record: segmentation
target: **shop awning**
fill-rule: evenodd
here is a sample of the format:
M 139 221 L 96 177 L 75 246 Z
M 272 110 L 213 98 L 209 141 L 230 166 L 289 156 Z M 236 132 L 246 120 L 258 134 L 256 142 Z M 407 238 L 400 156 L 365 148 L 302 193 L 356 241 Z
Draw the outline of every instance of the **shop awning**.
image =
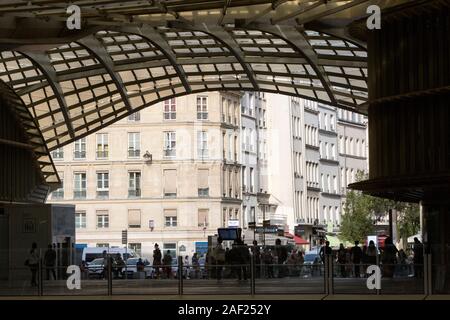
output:
M 298 236 L 294 236 L 294 238 L 296 245 L 306 245 L 310 243 L 306 240 Z

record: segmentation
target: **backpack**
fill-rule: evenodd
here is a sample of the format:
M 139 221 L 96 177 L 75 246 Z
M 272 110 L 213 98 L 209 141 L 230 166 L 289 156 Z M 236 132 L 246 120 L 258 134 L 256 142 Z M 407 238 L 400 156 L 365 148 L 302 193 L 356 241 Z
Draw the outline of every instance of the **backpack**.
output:
M 221 247 L 223 246 L 217 245 L 215 249 L 214 250 L 214 257 L 216 261 L 225 261 L 225 250 Z

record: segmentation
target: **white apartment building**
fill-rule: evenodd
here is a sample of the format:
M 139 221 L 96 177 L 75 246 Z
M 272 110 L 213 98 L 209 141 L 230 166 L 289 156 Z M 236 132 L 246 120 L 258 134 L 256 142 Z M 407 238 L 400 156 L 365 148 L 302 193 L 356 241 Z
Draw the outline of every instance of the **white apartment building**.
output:
M 368 172 L 367 151 L 367 122 L 363 116 L 307 100 L 272 94 L 266 94 L 268 120 L 269 126 L 267 134 L 269 149 L 268 153 L 269 191 L 273 200 L 279 202 L 273 215 L 283 217 L 290 232 L 294 232 L 314 245 L 327 234 L 334 235 L 339 229 L 347 185 L 354 182 L 358 170 Z
M 52 203 L 70 203 L 76 205 L 76 236 L 78 245 L 97 246 L 122 246 L 121 237 L 122 230 L 128 230 L 128 246 L 150 259 L 154 244 L 158 243 L 163 250 L 171 250 L 172 254 L 191 255 L 197 251 L 204 251 L 209 235 L 217 234 L 217 228 L 227 226 L 231 219 L 242 224 L 241 202 L 240 133 L 241 122 L 240 94 L 212 92 L 170 99 L 142 110 L 70 145 L 54 151 L 52 155 L 58 171 L 63 181 L 63 187 L 52 194 L 48 201 Z

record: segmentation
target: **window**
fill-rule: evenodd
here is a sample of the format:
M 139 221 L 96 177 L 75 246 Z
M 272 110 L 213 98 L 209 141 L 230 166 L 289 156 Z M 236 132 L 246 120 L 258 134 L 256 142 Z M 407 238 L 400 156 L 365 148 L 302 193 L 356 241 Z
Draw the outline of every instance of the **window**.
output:
M 132 121 L 136 122 L 140 121 L 140 112 L 138 111 L 134 113 L 129 115 L 128 117 L 128 121 Z
M 330 175 L 327 175 L 327 192 L 330 193 L 331 193 L 331 184 Z
M 141 226 L 141 211 L 138 209 L 129 209 L 128 212 L 128 227 L 131 228 L 140 228 Z
M 97 150 L 96 155 L 97 153 L 97 159 L 104 159 L 108 158 L 109 152 L 108 138 L 108 134 L 104 133 L 100 134 L 97 134 Z
M 247 170 L 246 166 L 243 166 L 242 169 L 242 175 L 243 187 L 243 191 L 246 192 L 247 190 L 247 173 L 246 169 Z
M 251 217 L 250 217 L 254 223 L 255 221 L 256 223 L 256 214 L 255 207 L 252 206 L 250 209 L 250 213 Z
M 53 200 L 60 199 L 64 199 L 64 172 L 58 172 L 58 174 L 61 180 L 61 187 L 56 190 L 52 192 L 52 198 Z
M 207 120 L 208 118 L 208 114 L 207 97 L 205 96 L 197 96 L 197 119 L 200 120 Z
M 85 159 L 86 157 L 86 138 L 82 138 L 74 142 L 74 159 Z
M 254 168 L 250 168 L 250 191 L 251 193 L 255 192 L 254 187 L 255 180 L 254 173 Z
M 330 127 L 331 131 L 335 131 L 335 119 L 333 115 L 330 115 Z
M 167 227 L 176 227 L 177 225 L 177 213 L 176 209 L 164 209 L 165 225 Z
M 201 197 L 208 197 L 209 195 L 209 170 L 207 169 L 199 169 L 198 172 L 198 196 Z
M 51 154 L 53 159 L 56 160 L 63 160 L 64 156 L 64 152 L 62 147 L 60 148 L 58 148 L 53 151 L 52 152 Z
M 164 181 L 164 197 L 176 197 L 177 195 L 177 174 L 175 169 L 167 169 L 163 171 Z
M 166 131 L 168 132 L 164 132 L 164 157 L 175 157 L 176 155 L 176 132 L 172 131 Z
M 129 172 L 129 182 L 128 193 L 128 197 L 140 197 L 141 195 L 141 190 L 140 186 L 141 174 L 140 172 Z
M 324 176 L 325 175 L 321 174 L 321 178 L 322 192 L 325 192 L 325 183 Z
M 173 98 L 165 101 L 164 102 L 164 120 L 172 120 L 176 119 L 176 100 L 177 99 Z
M 75 225 L 76 229 L 82 229 L 86 228 L 86 213 L 84 212 L 76 212 L 75 215 Z
M 109 173 L 107 172 L 97 172 L 97 198 L 108 198 L 109 194 Z
M 86 173 L 74 173 L 74 198 L 77 199 L 85 199 L 86 197 Z
M 141 243 L 129 243 L 128 246 L 128 248 L 132 250 L 139 256 L 141 256 L 142 252 L 142 247 Z
M 325 158 L 328 159 L 329 159 L 329 147 L 327 142 L 325 142 Z
M 209 223 L 208 222 L 209 210 L 207 209 L 198 209 L 198 227 L 204 227 L 204 228 L 208 227 Z
M 329 130 L 328 119 L 328 114 L 325 114 L 324 117 L 324 126 L 325 130 L 329 131 L 327 130 Z
M 176 243 L 163 243 L 163 248 L 162 253 L 163 257 L 166 253 L 170 253 L 173 259 L 176 259 L 177 255 L 177 247 Z
M 232 123 L 233 107 L 231 100 L 228 100 L 228 123 Z
M 207 131 L 197 131 L 197 145 L 198 157 L 201 158 L 207 158 L 208 156 L 208 138 Z
M 140 133 L 128 133 L 128 157 L 133 158 L 139 157 L 140 155 Z
M 228 135 L 228 155 L 227 159 L 231 161 L 232 159 L 233 149 L 232 151 L 233 144 L 233 140 L 232 136 L 233 137 L 231 133 L 229 134 Z
M 97 211 L 96 215 L 97 217 L 97 227 L 98 229 L 105 228 L 109 228 L 109 215 L 107 211 Z
M 226 113 L 228 109 L 227 102 L 227 100 L 226 99 L 222 97 L 222 122 L 226 122 Z M 243 107 L 242 106 L 243 110 L 242 112 L 245 113 L 244 110 L 244 105 Z
M 336 160 L 336 151 L 335 144 L 331 144 L 331 155 L 333 160 Z
M 333 176 L 333 183 L 334 193 L 338 194 L 336 193 L 338 193 L 338 189 L 337 180 L 336 176 Z
M 109 248 L 109 243 L 98 243 L 97 242 L 96 247 L 103 248 Z

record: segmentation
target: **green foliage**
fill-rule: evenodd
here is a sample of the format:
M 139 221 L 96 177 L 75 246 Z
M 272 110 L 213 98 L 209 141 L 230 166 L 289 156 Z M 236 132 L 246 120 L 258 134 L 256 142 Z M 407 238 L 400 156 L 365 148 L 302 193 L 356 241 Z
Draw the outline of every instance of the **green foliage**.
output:
M 363 242 L 366 236 L 373 233 L 374 227 L 373 221 L 370 210 L 371 197 L 363 194 L 357 191 L 352 190 L 347 192 L 346 199 L 344 206 L 344 213 L 341 225 L 339 239 L 352 242 L 356 240 Z
M 408 237 L 417 233 L 420 227 L 419 208 L 417 204 L 401 202 L 366 195 L 358 191 L 348 190 L 346 196 L 346 201 L 344 205 L 344 209 L 339 237 L 340 239 L 352 242 L 356 240 L 363 242 L 367 235 L 373 234 L 375 221 L 379 218 L 386 215 L 391 208 L 397 210 L 397 225 L 400 238 L 406 239 Z M 357 182 L 368 178 L 364 173 L 358 172 L 356 176 Z

